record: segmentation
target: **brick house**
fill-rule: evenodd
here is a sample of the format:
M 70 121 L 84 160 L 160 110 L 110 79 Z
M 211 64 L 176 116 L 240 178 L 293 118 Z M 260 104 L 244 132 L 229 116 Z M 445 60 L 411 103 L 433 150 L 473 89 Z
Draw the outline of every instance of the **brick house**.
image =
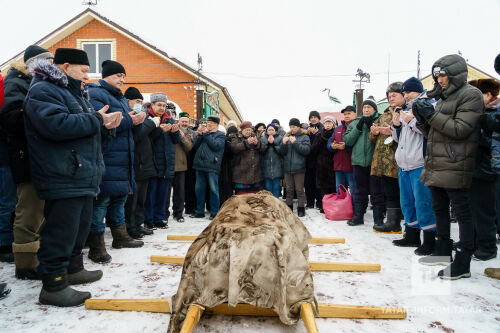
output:
M 111 21 L 89 8 L 43 38 L 34 44 L 48 49 L 53 53 L 60 47 L 84 49 L 87 53 L 91 64 L 89 77 L 91 82 L 101 78 L 100 65 L 104 60 L 111 59 L 120 62 L 125 68 L 127 72 L 126 82 L 123 87 L 123 92 L 130 86 L 135 86 L 141 91 L 147 100 L 150 93 L 157 92 L 166 92 L 168 99 L 172 102 L 181 110 L 190 114 L 191 118 L 198 119 L 209 114 L 218 112 L 223 125 L 230 119 L 240 123 L 243 119 L 227 89 L 179 60 L 168 56 L 166 52 L 159 49 L 115 23 Z M 23 57 L 24 51 L 0 65 L 3 74 L 9 68 L 10 63 Z

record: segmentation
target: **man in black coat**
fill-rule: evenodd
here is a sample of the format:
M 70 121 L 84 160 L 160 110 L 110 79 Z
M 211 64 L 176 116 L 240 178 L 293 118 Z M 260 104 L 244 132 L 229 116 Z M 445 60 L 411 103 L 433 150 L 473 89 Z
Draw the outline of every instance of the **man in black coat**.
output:
M 317 163 L 317 154 L 311 153 L 307 158 L 306 162 L 305 185 L 304 183 L 307 203 L 306 208 L 314 208 L 316 205 L 316 208 L 321 209 L 322 208 L 320 191 L 317 187 L 316 181 Z M 320 115 L 318 111 L 311 111 L 309 115 L 309 125 L 307 128 L 307 134 L 310 140 L 311 144 L 313 143 L 317 134 L 323 132 L 323 125 L 320 121 L 321 119 Z
M 7 139 L 7 149 L 11 165 L 12 175 L 17 188 L 17 201 L 15 218 L 13 227 L 14 233 L 14 241 L 12 245 L 15 264 L 15 276 L 20 279 L 40 279 L 37 271 L 38 263 L 37 254 L 40 244 L 40 230 L 43 220 L 44 201 L 38 198 L 32 181 L 31 181 L 28 149 L 24 124 L 25 113 L 23 109 L 23 103 L 33 77 L 28 72 L 27 66 L 37 59 L 53 59 L 53 55 L 47 50 L 36 45 L 31 45 L 24 51 L 24 57 L 12 63 L 5 80 L 5 101 L 0 113 L 0 122 Z
M 88 78 L 89 64 L 86 52 L 76 49 L 56 49 L 54 64 L 46 60 L 35 60 L 30 68 L 34 77 L 24 103 L 26 135 L 28 144 L 32 181 L 40 199 L 45 200 L 44 215 L 46 223 L 41 232 L 41 239 L 38 257 L 40 263 L 39 270 L 43 285 L 39 298 L 40 303 L 64 307 L 82 305 L 86 299 L 91 297 L 90 292 L 81 292 L 73 289 L 68 286 L 100 280 L 103 271 L 86 271 L 83 266 L 82 249 L 89 232 L 92 216 L 93 199 L 97 196 L 104 169 L 104 164 L 101 149 L 101 131 L 114 128 L 120 124 L 122 117 L 121 112 L 105 113 L 110 108 L 106 105 L 96 113 L 84 94 L 83 86 Z

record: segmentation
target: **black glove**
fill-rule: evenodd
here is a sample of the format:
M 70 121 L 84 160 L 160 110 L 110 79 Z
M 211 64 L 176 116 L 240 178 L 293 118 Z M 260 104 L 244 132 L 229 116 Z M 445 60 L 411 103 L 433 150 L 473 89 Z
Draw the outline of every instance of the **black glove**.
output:
M 368 129 L 370 129 L 370 128 L 373 124 L 374 122 L 372 118 L 370 117 L 364 117 L 365 119 L 365 123 Z
M 423 99 L 419 99 L 413 103 L 412 107 L 412 111 L 414 115 L 419 123 L 424 123 L 428 121 L 435 114 L 435 110 L 433 106 L 430 103 Z
M 364 125 L 366 117 L 362 116 L 364 117 L 361 117 L 356 126 L 356 128 L 360 131 L 362 131 L 363 123 Z

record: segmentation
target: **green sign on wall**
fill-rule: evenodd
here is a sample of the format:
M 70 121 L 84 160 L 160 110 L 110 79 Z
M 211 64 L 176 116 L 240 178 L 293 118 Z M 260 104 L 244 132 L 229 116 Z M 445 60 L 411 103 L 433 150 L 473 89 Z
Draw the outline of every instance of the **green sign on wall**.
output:
M 219 95 L 218 91 L 215 91 L 211 92 L 205 92 L 204 95 L 204 102 L 203 117 L 206 118 L 211 115 L 219 115 Z

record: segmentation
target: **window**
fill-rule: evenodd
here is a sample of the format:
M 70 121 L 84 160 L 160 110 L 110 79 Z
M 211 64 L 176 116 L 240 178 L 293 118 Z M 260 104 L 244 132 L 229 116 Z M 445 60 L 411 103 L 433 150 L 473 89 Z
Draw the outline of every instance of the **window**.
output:
M 112 42 L 82 42 L 82 49 L 87 53 L 90 65 L 90 69 L 89 74 L 93 74 L 97 75 L 102 73 L 102 62 L 106 60 L 112 60 Z

